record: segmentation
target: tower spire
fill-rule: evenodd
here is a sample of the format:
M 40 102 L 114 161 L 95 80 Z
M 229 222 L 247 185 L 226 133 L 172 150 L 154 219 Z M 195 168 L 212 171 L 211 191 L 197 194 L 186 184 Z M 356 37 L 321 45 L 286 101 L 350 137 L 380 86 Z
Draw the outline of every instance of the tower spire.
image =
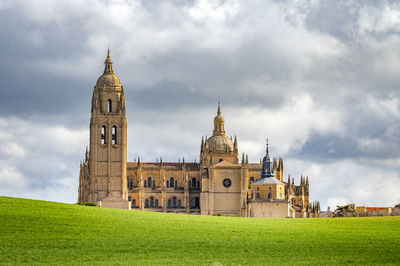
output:
M 225 135 L 224 124 L 224 119 L 221 113 L 220 102 L 218 102 L 217 115 L 214 119 L 214 127 L 213 136 L 220 135 Z
M 113 64 L 112 60 L 110 56 L 110 50 L 108 47 L 107 53 L 107 57 L 104 63 L 105 65 L 104 74 L 111 73 L 113 73 L 113 69 L 112 64 Z
M 266 140 L 266 155 L 269 155 L 269 150 L 268 137 Z

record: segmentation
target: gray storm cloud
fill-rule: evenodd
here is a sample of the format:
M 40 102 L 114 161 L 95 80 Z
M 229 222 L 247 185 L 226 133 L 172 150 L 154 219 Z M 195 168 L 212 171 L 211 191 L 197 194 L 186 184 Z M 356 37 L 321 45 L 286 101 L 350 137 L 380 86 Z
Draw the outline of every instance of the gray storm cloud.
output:
M 198 157 L 201 135 L 210 134 L 217 101 L 220 96 L 228 135 L 238 134 L 240 152 L 248 153 L 251 161 L 258 161 L 263 154 L 265 137 L 270 137 L 272 153 L 285 158 L 285 172 L 293 176 L 308 175 L 311 180 L 311 198 L 321 201 L 323 207 L 349 201 L 357 204 L 394 205 L 400 197 L 399 193 L 392 189 L 400 184 L 400 89 L 400 29 L 400 5 L 391 1 L 221 1 L 10 1 L 0 2 L 0 115 L 0 194 L 70 202 L 76 202 L 79 161 L 87 144 L 91 92 L 97 78 L 102 72 L 106 48 L 110 45 L 115 70 L 125 87 L 128 112 L 128 159 L 133 160 L 138 154 L 146 161 L 161 156 L 166 160 L 174 161 L 183 156 L 191 161 Z

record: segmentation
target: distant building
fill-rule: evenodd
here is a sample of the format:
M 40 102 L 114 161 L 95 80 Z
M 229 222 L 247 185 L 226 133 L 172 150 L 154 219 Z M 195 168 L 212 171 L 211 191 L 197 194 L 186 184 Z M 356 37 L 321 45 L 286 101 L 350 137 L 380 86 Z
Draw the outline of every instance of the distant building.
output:
M 201 139 L 199 163 L 182 161 L 176 162 L 163 162 L 162 158 L 155 162 L 141 162 L 139 157 L 136 162 L 127 162 L 127 125 L 124 89 L 113 70 L 111 58 L 108 51 L 104 72 L 98 79 L 93 91 L 90 126 L 90 145 L 80 166 L 78 203 L 93 202 L 103 207 L 130 209 L 136 209 L 146 211 L 185 213 L 208 215 L 222 214 L 223 215 L 249 217 L 319 217 L 319 202 L 310 203 L 309 198 L 309 178 L 301 176 L 299 185 L 294 185 L 294 180 L 289 177 L 287 182 L 283 181 L 283 159 L 272 159 L 269 154 L 267 142 L 266 154 L 262 163 L 248 163 L 248 156 L 243 154 L 239 163 L 237 138 L 227 137 L 224 127 L 224 120 L 219 103 L 214 121 L 214 128 L 212 136 Z
M 390 207 L 371 207 L 361 206 L 357 206 L 354 204 L 348 204 L 349 213 L 350 213 L 354 216 L 388 216 L 392 215 L 392 208 Z

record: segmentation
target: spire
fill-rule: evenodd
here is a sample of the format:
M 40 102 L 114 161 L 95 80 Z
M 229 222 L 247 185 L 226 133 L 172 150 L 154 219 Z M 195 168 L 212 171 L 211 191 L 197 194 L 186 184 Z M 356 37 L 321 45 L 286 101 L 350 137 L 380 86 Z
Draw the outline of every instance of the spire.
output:
M 105 65 L 104 74 L 111 73 L 111 74 L 113 73 L 112 60 L 110 56 L 110 51 L 108 47 L 107 56 L 107 57 L 104 63 Z
M 274 170 L 276 170 L 276 158 L 273 163 L 269 155 L 268 139 L 267 138 L 266 147 L 266 154 L 263 159 L 262 166 L 261 177 L 264 178 L 269 177 L 273 177 L 274 175 Z
M 214 127 L 213 136 L 220 135 L 225 135 L 224 124 L 224 119 L 221 113 L 220 102 L 218 102 L 217 116 L 215 116 L 214 121 Z
M 87 162 L 89 158 L 88 146 L 86 146 L 85 160 L 85 162 Z

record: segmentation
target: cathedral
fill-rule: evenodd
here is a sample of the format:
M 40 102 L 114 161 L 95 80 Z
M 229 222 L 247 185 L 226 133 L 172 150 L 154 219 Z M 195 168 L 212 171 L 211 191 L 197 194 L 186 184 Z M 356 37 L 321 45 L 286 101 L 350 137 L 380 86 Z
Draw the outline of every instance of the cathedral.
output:
M 243 154 L 239 160 L 237 137 L 227 137 L 224 127 L 224 120 L 219 102 L 214 120 L 214 128 L 211 137 L 201 138 L 199 162 L 187 162 L 183 159 L 178 162 L 164 162 L 161 158 L 155 162 L 142 162 L 139 157 L 133 162 L 127 162 L 127 125 L 124 89 L 113 70 L 113 63 L 109 51 L 105 61 L 104 73 L 99 77 L 94 87 L 91 106 L 90 133 L 90 143 L 80 167 L 78 197 L 78 203 L 95 203 L 101 207 L 148 211 L 211 215 L 218 215 L 265 218 L 306 217 L 319 217 L 320 209 L 319 202 L 309 202 L 309 178 L 301 176 L 299 185 L 294 184 L 294 178 L 284 179 L 282 158 L 277 159 L 270 156 L 267 142 L 265 158 L 259 163 L 249 163 L 248 156 Z

